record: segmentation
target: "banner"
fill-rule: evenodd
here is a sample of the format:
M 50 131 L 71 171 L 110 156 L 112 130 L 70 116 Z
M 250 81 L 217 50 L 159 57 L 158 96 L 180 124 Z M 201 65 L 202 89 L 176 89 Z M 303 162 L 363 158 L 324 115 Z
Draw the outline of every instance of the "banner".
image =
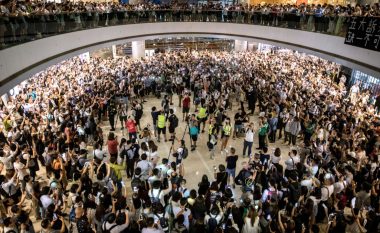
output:
M 345 44 L 351 45 L 376 51 L 380 51 L 380 17 L 352 17 L 348 23 L 348 27 L 345 42 Z

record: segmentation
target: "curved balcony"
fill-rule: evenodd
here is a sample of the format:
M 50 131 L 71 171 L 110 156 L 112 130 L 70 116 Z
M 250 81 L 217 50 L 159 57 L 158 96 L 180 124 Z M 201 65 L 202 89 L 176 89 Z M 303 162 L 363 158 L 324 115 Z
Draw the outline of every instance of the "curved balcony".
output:
M 380 77 L 380 52 L 373 51 L 344 44 L 346 31 L 351 18 L 336 16 L 317 18 L 313 15 L 277 14 L 263 15 L 259 12 L 226 12 L 213 10 L 200 12 L 160 10 L 148 11 L 131 11 L 108 13 L 89 12 L 83 13 L 66 13 L 50 15 L 33 15 L 17 17 L 0 17 L 0 43 L 3 48 L 0 52 L 0 94 L 5 92 L 11 87 L 33 74 L 52 64 L 80 53 L 123 42 L 161 37 L 186 36 L 203 36 L 218 37 L 263 42 L 306 52 L 376 76 Z

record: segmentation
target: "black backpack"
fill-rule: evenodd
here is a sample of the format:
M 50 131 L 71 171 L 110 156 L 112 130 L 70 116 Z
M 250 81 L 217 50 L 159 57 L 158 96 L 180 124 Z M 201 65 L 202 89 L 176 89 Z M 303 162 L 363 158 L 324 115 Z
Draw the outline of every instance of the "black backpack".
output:
M 108 229 L 104 229 L 106 228 L 106 222 L 108 221 L 104 221 L 102 225 L 102 229 L 101 227 L 102 233 L 110 233 L 112 229 L 116 227 L 117 226 L 119 225 L 116 224 L 112 226 Z
M 160 189 L 156 197 L 155 195 L 154 197 L 153 193 L 153 189 L 151 189 L 151 199 L 152 205 L 154 204 L 161 203 L 160 199 L 160 195 L 162 190 Z
M 178 127 L 179 120 L 178 120 L 177 116 L 173 114 L 172 117 L 171 121 L 172 120 L 171 124 L 172 122 L 172 125 L 174 128 Z
M 161 215 L 163 216 L 161 216 L 157 214 L 155 214 L 158 219 L 159 219 L 160 225 L 163 231 L 167 232 L 169 229 L 169 225 L 168 221 L 164 216 L 164 214 Z
M 326 214 L 326 209 L 324 208 L 328 208 L 327 207 L 324 202 L 320 201 L 317 206 L 318 210 L 317 208 L 317 214 L 315 218 L 316 219 L 316 223 L 322 223 L 325 218 L 327 217 Z
M 299 184 L 297 183 L 299 182 L 294 182 L 290 184 L 289 189 L 290 189 L 289 196 L 290 202 L 294 204 L 294 203 L 298 202 L 299 199 L 301 195 L 301 188 Z
M 133 190 L 136 188 L 141 188 L 143 186 L 142 183 L 142 182 L 139 177 L 134 176 L 134 177 L 131 182 L 132 191 Z
M 182 154 L 182 158 L 185 159 L 188 157 L 188 149 L 184 146 L 182 147 L 183 151 Z
M 183 225 L 179 226 L 177 226 L 170 232 L 175 233 L 188 233 L 188 232 L 187 228 Z
M 216 216 L 214 216 L 210 214 L 210 217 L 208 221 L 208 232 L 210 233 L 214 233 L 215 230 L 218 226 L 217 219 L 216 221 Z
M 127 158 L 128 154 L 128 150 L 130 149 L 126 149 L 124 146 L 119 155 L 123 160 Z

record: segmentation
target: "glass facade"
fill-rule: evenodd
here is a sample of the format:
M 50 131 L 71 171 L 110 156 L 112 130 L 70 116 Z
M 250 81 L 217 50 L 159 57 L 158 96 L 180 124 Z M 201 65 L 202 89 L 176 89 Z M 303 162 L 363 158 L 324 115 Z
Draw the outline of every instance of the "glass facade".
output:
M 352 73 L 350 81 L 350 86 L 354 85 L 355 83 L 359 83 L 361 91 L 362 90 L 370 90 L 370 91 L 372 95 L 376 95 L 380 94 L 380 77 L 374 77 L 364 73 L 358 70 L 353 70 Z

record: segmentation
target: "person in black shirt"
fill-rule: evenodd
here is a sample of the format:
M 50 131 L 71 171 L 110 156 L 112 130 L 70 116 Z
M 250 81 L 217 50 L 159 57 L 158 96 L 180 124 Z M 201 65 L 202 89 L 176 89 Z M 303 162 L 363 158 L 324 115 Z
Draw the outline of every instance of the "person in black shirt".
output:
M 239 108 L 237 113 L 235 114 L 234 118 L 235 122 L 234 126 L 233 139 L 234 139 L 239 136 L 238 135 L 237 132 L 240 132 L 243 127 L 243 123 L 245 120 L 245 113 L 241 110 L 243 109 Z
M 152 118 L 154 131 L 154 136 L 157 137 L 157 122 L 159 114 L 159 110 L 158 112 L 155 106 L 153 107 L 152 108 L 151 114 Z
M 230 153 L 226 158 L 227 166 L 226 171 L 228 175 L 227 182 L 228 185 L 230 181 L 230 177 L 232 177 L 233 187 L 234 188 L 235 188 L 234 177 L 235 179 L 236 168 L 236 164 L 239 156 L 235 155 L 235 148 L 233 147 L 230 148 Z
M 214 177 L 219 186 L 219 190 L 217 191 L 224 192 L 225 190 L 225 186 L 226 188 L 228 178 L 228 174 L 224 165 L 220 164 L 218 168 L 219 168 L 219 172 L 216 171 L 216 166 L 214 172 Z

